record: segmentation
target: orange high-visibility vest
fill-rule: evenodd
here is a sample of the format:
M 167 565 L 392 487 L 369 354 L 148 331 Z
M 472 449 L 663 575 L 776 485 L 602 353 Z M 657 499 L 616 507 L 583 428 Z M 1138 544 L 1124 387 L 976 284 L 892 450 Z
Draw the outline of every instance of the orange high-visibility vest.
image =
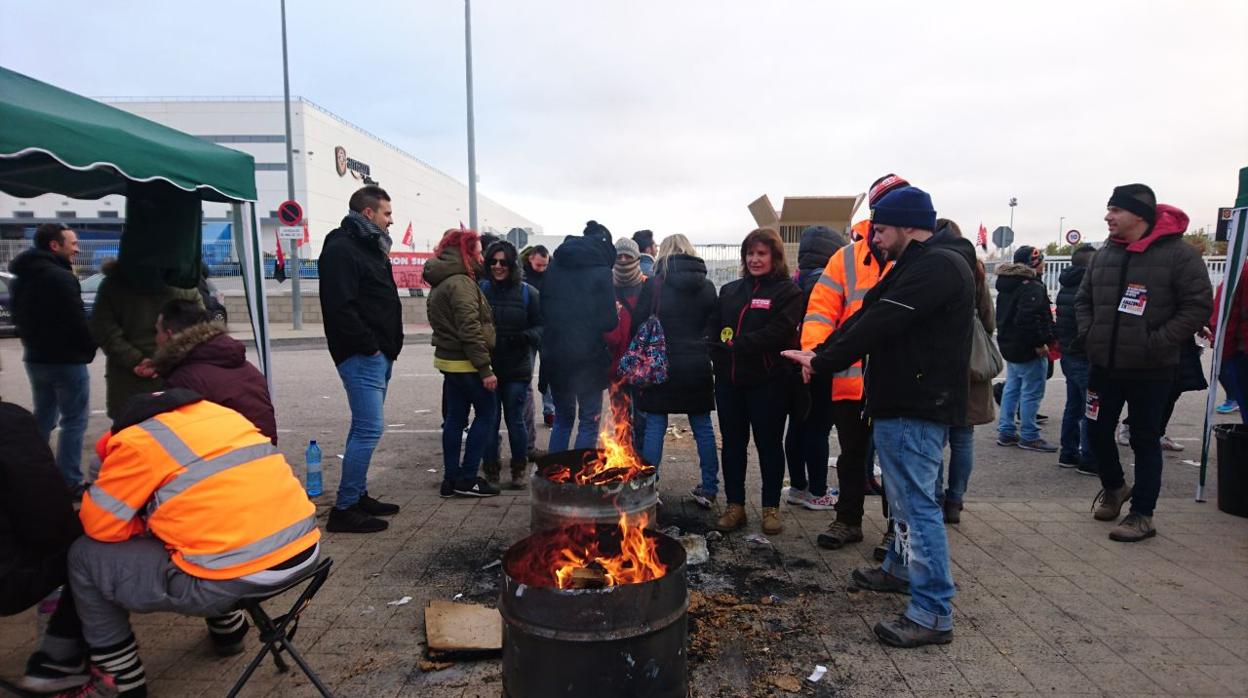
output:
M 320 536 L 315 517 L 315 508 L 284 458 L 247 418 L 232 410 L 207 401 L 197 401 L 160 414 L 111 435 L 106 442 L 98 478 L 83 498 L 80 514 L 86 535 L 104 542 L 120 542 L 148 530 L 168 547 L 173 562 L 187 574 L 204 579 L 233 579 L 274 567 L 315 544 Z
M 859 309 L 866 294 L 891 267 L 892 261 L 883 266 L 871 255 L 866 239 L 841 248 L 829 260 L 822 275 L 812 290 L 802 326 L 801 345 L 803 350 L 813 350 Z M 843 371 L 835 373 L 832 380 L 832 400 L 862 400 L 864 393 L 862 361 L 859 361 Z

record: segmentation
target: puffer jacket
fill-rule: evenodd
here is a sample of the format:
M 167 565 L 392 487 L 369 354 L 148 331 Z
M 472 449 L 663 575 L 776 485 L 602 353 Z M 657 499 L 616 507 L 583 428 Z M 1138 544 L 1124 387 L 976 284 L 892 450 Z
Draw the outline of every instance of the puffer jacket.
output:
M 1167 380 L 1175 377 L 1182 349 L 1209 319 L 1212 311 L 1212 290 L 1207 270 L 1198 250 L 1181 239 L 1189 221 L 1187 215 L 1175 207 L 1159 203 L 1154 229 L 1134 243 L 1112 236 L 1093 258 L 1076 295 L 1078 338 L 1085 348 L 1090 364 L 1108 371 L 1112 378 L 1131 380 Z M 1128 293 L 1137 302 L 1124 304 Z
M 1087 266 L 1078 266 L 1072 265 L 1062 270 L 1059 279 L 1060 287 L 1055 300 L 1056 308 L 1055 332 L 1062 355 L 1080 359 L 1086 357 L 1083 347 L 1077 343 L 1078 328 L 1075 305 L 1075 299 L 1078 289 L 1087 270 Z
M 438 370 L 450 373 L 478 373 L 482 379 L 492 376 L 491 353 L 495 347 L 496 335 L 491 306 L 473 277 L 469 274 L 458 248 L 446 248 L 436 257 L 425 262 L 424 277 L 432 286 L 427 303 L 427 312 L 432 331 L 431 345 L 435 346 L 434 365 Z
M 718 334 L 717 300 L 713 283 L 707 279 L 707 270 L 704 261 L 696 256 L 677 254 L 668 257 L 655 268 L 663 272 L 646 282 L 633 314 L 631 334 L 635 334 L 655 308 L 664 331 L 669 365 L 669 379 L 666 383 L 641 389 L 637 407 L 644 412 L 666 414 L 699 414 L 714 410 L 714 377 L 708 350 L 708 338 Z
M 542 375 L 555 389 L 581 391 L 600 390 L 607 388 L 611 359 L 606 337 L 618 324 L 612 269 L 615 257 L 614 245 L 599 236 L 568 236 L 554 252 L 543 283 L 542 323 L 543 327 Z
M 504 240 L 490 245 L 485 258 L 491 260 L 499 251 L 503 252 L 508 263 L 509 276 L 501 282 L 491 278 L 481 281 L 480 286 L 492 310 L 496 338 L 491 360 L 492 369 L 502 382 L 529 382 L 532 377 L 532 351 L 540 347 L 542 332 L 540 321 L 540 293 L 522 280 L 514 246 Z
M 807 229 L 801 237 L 798 253 L 798 270 L 795 280 L 803 294 L 802 307 L 807 307 L 812 291 L 824 271 L 829 259 L 841 248 L 849 244 L 844 235 L 831 231 L 824 233 L 820 231 Z
M 716 381 L 727 381 L 731 386 L 749 388 L 780 380 L 787 381 L 792 377 L 794 364 L 780 356 L 781 351 L 799 348 L 799 327 L 802 315 L 801 291 L 790 278 L 771 275 L 764 277 L 745 277 L 726 284 L 720 290 L 715 328 L 711 340 L 712 358 Z
M 1037 348 L 1043 347 L 1054 339 L 1054 325 L 1047 292 L 1036 271 L 1025 264 L 1011 263 L 998 266 L 996 285 L 998 293 L 996 305 L 996 317 L 998 332 L 998 345 L 1004 359 L 1010 362 L 1023 363 L 1038 359 Z

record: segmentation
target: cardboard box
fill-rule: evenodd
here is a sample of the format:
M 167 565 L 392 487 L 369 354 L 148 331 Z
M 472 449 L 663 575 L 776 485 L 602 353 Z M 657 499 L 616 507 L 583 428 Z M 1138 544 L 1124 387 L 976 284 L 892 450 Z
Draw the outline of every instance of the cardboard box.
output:
M 810 225 L 823 225 L 849 236 L 854 214 L 865 199 L 865 193 L 850 196 L 823 196 L 785 197 L 781 211 L 777 213 L 766 194 L 747 205 L 757 225 L 776 229 L 780 234 L 782 241 L 795 250 L 803 230 Z

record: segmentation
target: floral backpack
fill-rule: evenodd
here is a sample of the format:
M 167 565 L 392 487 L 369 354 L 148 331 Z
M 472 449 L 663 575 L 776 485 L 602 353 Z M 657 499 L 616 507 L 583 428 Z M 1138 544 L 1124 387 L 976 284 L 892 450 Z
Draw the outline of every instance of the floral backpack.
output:
M 662 289 L 662 277 L 656 277 L 652 312 L 640 327 L 618 364 L 618 373 L 625 384 L 636 387 L 652 387 L 666 382 L 669 378 L 669 365 L 665 334 L 658 315 Z

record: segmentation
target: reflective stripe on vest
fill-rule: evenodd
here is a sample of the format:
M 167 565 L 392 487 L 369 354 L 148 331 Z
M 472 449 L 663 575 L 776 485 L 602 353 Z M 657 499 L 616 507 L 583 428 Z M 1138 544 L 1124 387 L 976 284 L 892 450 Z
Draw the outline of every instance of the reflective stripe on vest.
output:
M 818 280 L 818 283 L 829 288 L 838 293 L 844 296 L 844 287 L 838 282 L 833 279 L 826 273 L 821 274 Z
M 808 313 L 803 319 L 804 322 L 817 322 L 835 327 L 835 322 L 830 318 L 825 315 L 818 313 Z
M 842 256 L 842 269 L 844 273 L 845 281 L 845 289 L 849 290 L 848 300 L 852 300 L 858 296 L 857 290 L 856 269 L 858 262 L 850 247 L 849 253 Z
M 92 485 L 89 490 L 89 495 L 93 504 L 105 512 L 122 521 L 128 522 L 136 515 L 137 509 L 116 498 L 97 485 Z
M 863 370 L 861 364 L 856 364 L 842 371 L 836 372 L 833 375 L 834 378 L 863 378 Z
M 153 493 L 149 514 L 172 498 L 208 478 L 221 472 L 277 453 L 276 448 L 268 441 L 238 448 L 209 459 L 204 459 L 194 453 L 190 447 L 166 425 L 153 418 L 140 423 L 137 427 L 149 435 L 177 462 L 186 469 Z
M 271 553 L 295 541 L 316 529 L 316 519 L 314 514 L 266 537 L 235 549 L 216 553 L 197 555 L 183 555 L 186 561 L 209 570 L 225 569 L 245 564 Z

